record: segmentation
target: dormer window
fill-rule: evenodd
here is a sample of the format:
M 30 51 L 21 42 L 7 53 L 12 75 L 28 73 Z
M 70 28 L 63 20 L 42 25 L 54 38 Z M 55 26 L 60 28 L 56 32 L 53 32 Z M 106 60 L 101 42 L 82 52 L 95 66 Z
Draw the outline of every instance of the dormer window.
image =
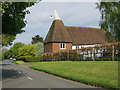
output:
M 64 43 L 60 43 L 60 49 L 65 49 L 66 48 L 66 44 Z

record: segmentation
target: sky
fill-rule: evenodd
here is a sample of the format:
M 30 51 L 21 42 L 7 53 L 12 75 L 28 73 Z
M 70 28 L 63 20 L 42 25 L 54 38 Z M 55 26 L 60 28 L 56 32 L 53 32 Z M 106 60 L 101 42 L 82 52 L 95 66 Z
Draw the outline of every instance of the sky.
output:
M 27 44 L 30 44 L 32 40 L 32 37 L 36 36 L 34 35 L 39 35 L 45 38 L 54 19 L 53 17 L 51 20 L 50 16 L 53 15 L 55 9 L 58 13 L 60 18 L 63 22 L 65 26 L 70 26 L 87 27 L 94 27 L 99 28 L 100 17 L 100 13 L 98 9 L 96 9 L 97 5 L 95 3 L 97 2 L 39 2 L 39 3 L 31 7 L 27 8 L 30 12 L 30 14 L 26 15 L 25 21 L 26 19 L 27 23 L 27 24 L 25 28 L 24 27 L 25 32 L 21 34 L 17 35 L 16 39 L 13 42 L 13 43 L 20 42 Z

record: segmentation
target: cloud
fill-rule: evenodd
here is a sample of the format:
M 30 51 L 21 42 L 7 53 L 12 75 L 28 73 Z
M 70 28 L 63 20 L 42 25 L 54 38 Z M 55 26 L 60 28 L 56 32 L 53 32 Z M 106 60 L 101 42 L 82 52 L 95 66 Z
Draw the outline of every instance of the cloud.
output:
M 98 0 L 43 0 L 43 2 L 101 2 Z
M 99 27 L 100 15 L 100 13 L 98 9 L 96 9 L 96 7 L 95 2 L 71 2 L 58 2 L 41 2 L 37 4 L 36 5 L 26 9 L 30 10 L 30 14 L 28 15 L 26 15 L 26 20 L 28 23 L 26 27 L 24 28 L 26 32 L 21 34 L 17 36 L 15 41 L 13 42 L 22 42 L 27 44 L 28 42 L 29 44 L 32 39 L 32 37 L 38 34 L 39 35 L 45 38 L 46 35 L 49 29 L 51 24 L 54 19 L 51 19 L 49 18 L 52 13 L 53 15 L 53 11 L 56 10 L 58 11 L 60 17 L 63 21 L 66 26 L 76 26 L 93 27 Z

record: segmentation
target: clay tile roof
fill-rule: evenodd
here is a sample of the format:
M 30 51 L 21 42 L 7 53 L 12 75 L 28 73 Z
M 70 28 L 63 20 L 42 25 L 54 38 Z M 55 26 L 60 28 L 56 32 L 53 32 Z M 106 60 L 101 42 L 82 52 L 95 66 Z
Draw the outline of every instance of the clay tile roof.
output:
M 108 42 L 105 40 L 105 35 L 104 31 L 98 28 L 94 28 L 84 27 L 70 27 L 66 26 L 68 32 L 71 37 L 72 41 L 73 41 L 73 45 L 84 44 L 103 44 Z
M 44 43 L 55 42 L 72 42 L 72 41 L 68 33 L 66 28 L 63 23 L 62 20 L 54 20 L 52 24 L 46 37 Z
M 59 42 L 64 42 L 62 43 L 66 42 L 70 42 L 74 45 L 89 44 L 103 44 L 108 42 L 105 40 L 105 32 L 102 30 L 98 28 L 82 27 L 76 27 L 64 26 L 63 22 L 61 21 L 63 20 L 54 20 L 45 39 L 44 43 Z

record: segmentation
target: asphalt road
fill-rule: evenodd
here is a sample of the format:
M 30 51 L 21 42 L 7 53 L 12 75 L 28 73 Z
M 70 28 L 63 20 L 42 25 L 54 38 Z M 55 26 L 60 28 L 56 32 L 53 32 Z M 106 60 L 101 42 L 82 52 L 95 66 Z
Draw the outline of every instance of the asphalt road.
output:
M 2 65 L 2 88 L 47 88 L 48 90 L 52 90 L 55 88 L 95 88 L 92 86 L 90 86 L 76 82 L 68 80 L 62 78 L 47 74 L 43 72 L 33 70 L 21 65 L 17 65 L 13 63 L 13 62 L 9 60 L 5 60 Z M 53 89 L 51 89 L 52 87 Z

